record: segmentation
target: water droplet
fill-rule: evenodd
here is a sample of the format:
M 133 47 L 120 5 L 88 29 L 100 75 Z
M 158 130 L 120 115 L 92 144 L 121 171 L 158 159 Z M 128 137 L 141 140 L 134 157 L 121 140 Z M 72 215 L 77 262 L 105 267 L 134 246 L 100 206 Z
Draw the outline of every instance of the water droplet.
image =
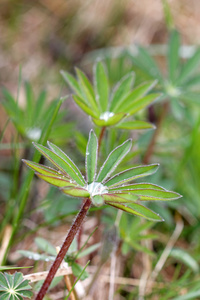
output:
M 107 111 L 105 112 L 100 115 L 100 119 L 106 121 L 108 121 L 108 119 L 114 116 L 114 113 L 112 112 Z
M 89 155 L 91 153 L 87 152 L 86 151 L 86 155 Z
M 41 135 L 41 129 L 36 127 L 34 128 L 29 128 L 26 133 L 29 139 L 33 140 L 38 141 Z

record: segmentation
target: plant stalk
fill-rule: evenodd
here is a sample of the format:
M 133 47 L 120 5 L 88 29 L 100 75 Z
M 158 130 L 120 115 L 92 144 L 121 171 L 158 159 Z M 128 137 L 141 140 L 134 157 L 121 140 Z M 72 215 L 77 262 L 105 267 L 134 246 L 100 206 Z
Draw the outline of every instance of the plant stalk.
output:
M 143 159 L 143 163 L 146 164 L 148 164 L 153 153 L 156 142 L 161 128 L 163 122 L 168 111 L 169 107 L 169 102 L 165 102 L 163 105 L 163 109 L 159 118 L 156 125 L 156 128 L 153 135 L 149 145 Z
M 98 143 L 98 152 L 100 152 L 100 149 L 103 138 L 106 128 L 105 126 L 103 127 L 102 128 L 99 136 Z
M 74 238 L 82 224 L 83 221 L 91 205 L 91 201 L 90 198 L 87 198 L 81 209 L 68 233 L 66 238 L 54 262 L 50 269 L 48 274 L 38 294 L 35 299 L 36 300 L 42 300 L 44 297 L 56 273 L 66 254 Z

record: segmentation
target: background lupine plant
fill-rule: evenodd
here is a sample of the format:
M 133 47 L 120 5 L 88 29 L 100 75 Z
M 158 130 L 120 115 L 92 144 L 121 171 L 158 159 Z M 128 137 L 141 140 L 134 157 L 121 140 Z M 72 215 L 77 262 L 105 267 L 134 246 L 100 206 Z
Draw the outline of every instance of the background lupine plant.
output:
M 96 135 L 91 129 L 87 145 L 85 163 L 86 175 L 86 179 L 81 173 L 77 166 L 73 162 L 63 151 L 53 144 L 48 142 L 49 149 L 36 143 L 34 145 L 40 153 L 46 157 L 58 170 L 53 169 L 30 161 L 24 160 L 25 163 L 36 172 L 37 176 L 49 183 L 58 187 L 66 194 L 70 196 L 86 198 L 90 198 L 94 206 L 100 206 L 106 204 L 135 215 L 143 217 L 150 220 L 158 221 L 162 221 L 162 218 L 148 208 L 138 203 L 138 201 L 173 200 L 179 198 L 179 194 L 167 190 L 154 184 L 148 183 L 129 183 L 136 179 L 144 177 L 153 174 L 158 169 L 158 164 L 152 164 L 143 166 L 139 166 L 128 169 L 111 177 L 114 171 L 121 161 L 128 153 L 131 150 L 132 142 L 130 138 L 112 151 L 109 155 L 97 174 L 98 142 Z
M 176 30 L 172 30 L 171 32 L 169 41 L 167 49 L 166 61 L 167 73 L 163 74 L 162 70 L 159 66 L 154 58 L 149 54 L 148 50 L 141 46 L 137 46 L 137 51 L 134 53 L 130 53 L 131 58 L 135 69 L 139 69 L 143 76 L 143 80 L 151 80 L 153 79 L 158 81 L 157 89 L 162 90 L 163 97 L 171 100 L 171 104 L 172 110 L 176 116 L 184 116 L 184 111 L 183 109 L 186 103 L 187 112 L 188 108 L 188 104 L 193 103 L 199 104 L 199 91 L 198 87 L 200 80 L 200 76 L 198 68 L 200 63 L 200 50 L 198 47 L 197 49 L 181 46 L 180 39 L 180 34 Z M 183 57 L 185 61 L 183 63 Z M 180 115 L 180 109 L 182 113 Z
M 156 80 L 144 83 L 132 90 L 132 88 L 134 81 L 134 72 L 131 72 L 124 76 L 117 84 L 111 92 L 105 67 L 101 62 L 97 62 L 94 69 L 94 75 L 93 86 L 91 83 L 83 72 L 77 68 L 76 69 L 78 80 L 77 80 L 69 73 L 65 71 L 61 71 L 62 76 L 75 93 L 73 98 L 77 105 L 88 115 L 92 117 L 94 124 L 100 127 L 113 126 L 117 126 L 117 128 L 134 130 L 135 129 L 145 129 L 154 128 L 154 125 L 144 121 L 135 119 L 124 120 L 126 119 L 147 106 L 157 99 L 161 95 L 158 93 L 149 93 L 156 84 Z

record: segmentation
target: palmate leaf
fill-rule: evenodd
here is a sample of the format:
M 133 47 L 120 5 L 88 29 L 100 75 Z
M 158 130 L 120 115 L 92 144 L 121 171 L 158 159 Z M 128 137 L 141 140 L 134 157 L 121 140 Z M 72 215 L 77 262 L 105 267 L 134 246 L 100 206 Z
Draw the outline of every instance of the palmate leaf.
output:
M 154 221 L 163 221 L 163 219 L 157 214 L 146 207 L 141 205 L 137 203 L 128 204 L 130 205 L 128 206 L 127 206 L 120 204 L 109 202 L 105 202 L 108 204 L 114 207 L 129 213 L 138 216 L 143 217 L 149 220 Z
M 87 182 L 88 184 L 92 183 L 95 179 L 97 165 L 98 147 L 98 141 L 96 135 L 95 135 L 93 130 L 91 130 L 89 135 L 89 139 L 87 144 L 86 153 L 86 170 Z
M 121 161 L 124 157 L 130 150 L 132 145 L 132 139 L 131 141 L 130 139 L 126 141 L 121 145 L 116 148 L 111 152 L 101 168 L 98 175 L 96 180 L 99 182 L 104 182 L 116 168 Z
M 159 165 L 160 164 L 150 164 L 152 165 L 140 166 L 131 168 L 119 173 L 115 175 L 107 181 L 105 183 L 106 186 L 111 187 L 120 185 L 138 178 L 144 177 L 152 174 L 155 173 Z
M 52 151 L 45 147 L 36 143 L 33 143 L 37 150 L 42 154 L 54 165 L 63 173 L 69 175 L 75 182 L 81 186 L 84 186 L 83 178 L 79 177 L 78 173 L 73 169 L 72 165 L 68 160 L 68 162 L 62 158 Z
M 109 84 L 106 72 L 104 67 L 102 63 L 100 62 L 98 62 L 95 67 L 94 73 L 95 75 L 96 96 L 96 99 L 99 104 L 101 112 L 103 112 L 107 111 L 109 96 Z
M 11 300 L 16 300 L 20 299 L 21 300 L 25 297 L 31 298 L 34 294 L 30 291 L 31 287 L 29 284 L 29 280 L 24 280 L 23 275 L 22 273 L 17 272 L 13 274 L 4 273 L 0 273 L 0 299 L 2 300 L 6 299 Z
M 105 203 L 135 215 L 144 217 L 150 220 L 159 221 L 163 220 L 159 216 L 150 210 L 148 208 L 137 203 L 137 201 L 160 200 L 173 200 L 180 197 L 179 193 L 172 192 L 165 189 L 154 184 L 148 183 L 123 184 L 138 178 L 147 176 L 152 174 L 158 169 L 158 164 L 154 164 L 143 166 L 139 166 L 128 169 L 109 178 L 121 161 L 128 153 L 131 149 L 132 143 L 131 139 L 126 140 L 125 142 L 111 151 L 101 168 L 97 176 L 96 175 L 98 148 L 98 141 L 93 129 L 90 132 L 86 150 L 86 182 L 77 166 L 73 162 L 61 149 L 51 143 L 48 143 L 50 150 L 42 145 L 35 144 L 36 148 L 54 165 L 60 170 L 58 171 L 53 169 L 36 163 L 25 161 L 26 164 L 36 172 L 36 175 L 45 181 L 60 188 L 60 190 L 69 196 L 86 198 L 90 198 L 94 206 L 101 206 Z
M 134 78 L 134 74 L 135 73 L 131 72 L 130 73 L 124 76 L 119 82 L 115 88 L 114 91 L 111 101 L 110 108 L 109 106 L 109 111 L 114 112 L 116 112 L 118 107 L 119 107 L 124 98 L 126 97 L 130 90 L 133 84 Z

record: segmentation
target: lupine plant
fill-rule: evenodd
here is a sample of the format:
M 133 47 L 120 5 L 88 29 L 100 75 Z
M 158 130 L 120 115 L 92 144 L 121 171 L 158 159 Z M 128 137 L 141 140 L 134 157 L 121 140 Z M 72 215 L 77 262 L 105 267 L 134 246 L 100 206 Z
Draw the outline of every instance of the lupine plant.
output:
M 29 284 L 29 280 L 25 280 L 23 277 L 22 273 L 17 272 L 13 275 L 6 273 L 0 273 L 0 299 L 5 300 L 21 300 L 25 297 L 27 298 L 31 298 L 33 294 L 30 290 L 32 288 Z
M 79 169 L 75 164 L 62 150 L 52 143 L 48 142 L 49 149 L 35 142 L 34 145 L 38 151 L 52 163 L 56 169 L 39 164 L 24 159 L 25 164 L 35 171 L 37 176 L 49 183 L 58 187 L 67 195 L 77 197 L 85 198 L 84 203 L 71 228 L 61 249 L 53 264 L 45 281 L 36 299 L 42 299 L 44 296 L 54 276 L 68 249 L 83 221 L 91 205 L 92 204 L 99 207 L 105 204 L 140 217 L 155 221 L 161 221 L 164 219 L 139 202 L 150 201 L 162 200 L 173 200 L 179 198 L 179 194 L 167 190 L 154 184 L 144 182 L 140 183 L 132 183 L 133 180 L 153 174 L 158 169 L 158 164 L 154 164 L 143 166 L 138 166 L 113 175 L 113 173 L 121 161 L 128 153 L 131 149 L 132 142 L 130 138 L 112 151 L 107 158 L 97 173 L 98 151 L 98 140 L 93 130 L 91 129 L 87 145 L 85 163 L 85 178 Z
M 72 75 L 65 71 L 60 71 L 64 79 L 72 89 L 74 93 L 73 98 L 76 103 L 85 113 L 91 117 L 94 124 L 100 127 L 115 126 L 120 129 L 145 129 L 154 128 L 154 125 L 144 121 L 130 118 L 131 117 L 157 99 L 160 95 L 160 93 L 149 93 L 156 84 L 157 80 L 146 82 L 132 90 L 132 88 L 134 81 L 134 73 L 131 72 L 124 76 L 113 89 L 111 92 L 106 70 L 102 62 L 98 62 L 95 66 L 94 71 L 94 75 L 93 86 L 91 83 L 83 72 L 76 68 L 76 71 L 78 79 L 76 80 Z
M 182 112 L 184 107 L 187 103 L 187 110 L 190 103 L 200 104 L 199 97 L 198 87 L 200 80 L 200 75 L 198 69 L 199 64 L 200 66 L 200 48 L 187 49 L 190 47 L 185 47 L 181 46 L 180 39 L 180 34 L 176 30 L 172 30 L 170 34 L 170 38 L 167 47 L 166 61 L 167 73 L 164 73 L 157 63 L 155 59 L 150 55 L 149 51 L 141 46 L 137 46 L 136 54 L 130 52 L 130 57 L 132 60 L 134 66 L 137 67 L 148 80 L 153 79 L 158 81 L 157 90 L 161 88 L 164 98 L 170 99 L 171 106 L 173 111 L 175 115 L 180 116 L 180 109 L 182 109 Z

